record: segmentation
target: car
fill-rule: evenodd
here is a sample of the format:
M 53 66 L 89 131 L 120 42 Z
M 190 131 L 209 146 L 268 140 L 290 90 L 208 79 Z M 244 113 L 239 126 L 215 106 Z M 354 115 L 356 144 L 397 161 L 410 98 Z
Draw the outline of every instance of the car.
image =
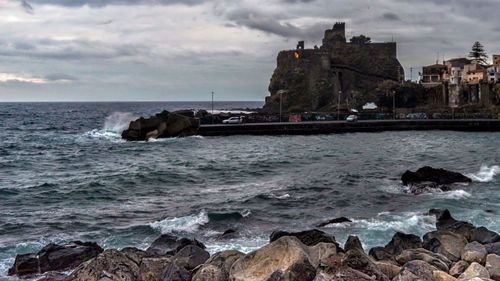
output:
M 428 119 L 427 115 L 425 114 L 427 113 L 411 113 L 406 116 L 407 119 Z
M 228 119 L 226 119 L 221 122 L 224 124 L 242 124 L 244 120 L 244 118 L 242 117 L 231 117 Z
M 346 119 L 347 122 L 357 122 L 358 120 L 358 116 L 354 115 L 349 115 Z

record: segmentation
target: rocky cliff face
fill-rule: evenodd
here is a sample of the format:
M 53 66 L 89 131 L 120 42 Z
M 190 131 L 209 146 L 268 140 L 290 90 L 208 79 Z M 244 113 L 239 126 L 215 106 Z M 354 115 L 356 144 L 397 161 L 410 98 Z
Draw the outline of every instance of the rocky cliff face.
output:
M 273 111 L 279 110 L 280 96 L 282 96 L 283 109 L 287 111 L 328 110 L 336 108 L 340 95 L 340 108 L 347 108 L 368 102 L 366 94 L 374 89 L 382 82 L 386 80 L 399 81 L 404 78 L 403 68 L 397 58 L 396 53 L 397 48 L 396 43 L 347 43 L 345 36 L 345 26 L 341 24 L 336 24 L 333 29 L 325 31 L 325 36 L 321 48 L 282 51 L 278 54 L 277 65 L 270 82 L 269 89 L 271 95 L 266 98 L 265 109 Z

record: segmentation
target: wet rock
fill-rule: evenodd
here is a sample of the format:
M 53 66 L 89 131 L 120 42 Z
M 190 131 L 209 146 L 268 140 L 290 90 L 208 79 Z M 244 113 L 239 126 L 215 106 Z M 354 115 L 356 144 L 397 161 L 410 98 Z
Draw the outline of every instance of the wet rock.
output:
M 449 274 L 457 278 L 468 268 L 470 264 L 467 262 L 461 260 L 452 265 L 452 266 L 450 269 Z
M 149 118 L 144 118 L 142 117 L 134 121 L 130 122 L 128 129 L 122 132 L 122 138 L 131 141 L 147 140 L 149 138 L 162 138 L 184 136 L 194 135 L 197 134 L 199 127 L 199 120 L 194 118 L 194 113 L 191 111 L 181 111 L 169 113 L 168 111 L 164 111 Z
M 16 275 L 20 277 L 27 277 L 35 275 L 40 273 L 39 262 L 37 255 L 33 253 L 26 254 L 20 254 L 16 256 L 14 264 L 8 271 L 8 275 L 13 276 L 11 275 Z
M 434 281 L 456 281 L 459 280 L 445 272 L 441 271 L 434 271 L 433 273 Z
M 109 280 L 132 281 L 137 280 L 139 269 L 139 265 L 129 258 L 123 253 L 114 249 L 110 249 L 103 252 L 93 259 L 80 265 L 68 278 L 68 280 L 75 281 L 100 281 Z
M 463 236 L 469 241 L 472 235 L 472 231 L 475 229 L 474 225 L 464 221 L 458 221 L 452 217 L 449 211 L 445 209 L 446 210 L 438 209 L 432 209 L 428 212 L 435 215 L 437 220 L 436 225 L 437 230 L 450 231 L 456 234 L 459 234 Z
M 410 185 L 408 190 L 406 190 L 406 193 L 417 195 L 418 195 L 437 192 L 442 192 L 451 190 L 449 187 L 435 183 L 431 182 L 424 182 L 420 183 L 414 183 Z
M 478 263 L 474 262 L 466 269 L 466 271 L 460 275 L 458 279 L 461 280 L 469 280 L 476 277 L 488 279 L 490 278 L 489 272 L 482 266 Z
M 229 229 L 225 231 L 218 237 L 219 240 L 232 239 L 236 238 L 238 236 L 238 232 L 236 230 L 232 229 Z
M 494 243 L 486 244 L 484 245 L 488 253 L 489 254 L 493 254 L 500 255 L 500 242 L 498 242 Z
M 229 280 L 229 275 L 231 267 L 235 261 L 246 255 L 238 251 L 230 250 L 217 253 L 211 257 L 205 263 L 200 269 L 198 269 L 192 280 L 195 281 L 225 281 Z
M 176 265 L 175 263 L 170 263 L 172 264 L 169 264 L 165 271 L 163 276 L 162 281 L 191 281 L 191 273 L 183 267 L 181 266 Z
M 420 260 L 425 262 L 437 268 L 442 271 L 448 272 L 451 265 L 451 261 L 443 255 L 439 254 L 420 248 L 418 249 L 414 249 L 404 250 L 400 255 L 396 256 L 396 260 L 399 264 L 403 265 L 410 261 L 416 260 Z
M 470 241 L 476 241 L 482 244 L 488 244 L 493 243 L 500 242 L 500 235 L 495 232 L 490 230 L 485 227 L 480 227 L 473 230 L 471 236 Z
M 342 259 L 342 265 L 344 265 L 364 273 L 369 276 L 375 276 L 377 280 L 389 280 L 389 278 L 384 274 L 382 272 L 371 258 L 358 249 L 353 249 L 348 251 L 347 251 Z
M 154 241 L 146 251 L 152 254 L 159 255 L 169 255 L 173 256 L 184 247 L 189 245 L 193 245 L 197 246 L 202 249 L 205 249 L 205 245 L 195 239 L 179 238 L 173 235 L 169 234 L 163 234 Z
M 286 236 L 280 238 L 265 246 L 255 251 L 250 253 L 239 259 L 232 265 L 230 272 L 230 281 L 284 280 L 297 281 L 310 281 L 314 279 L 316 272 L 310 261 L 309 250 L 307 246 L 301 243 L 299 239 L 293 236 Z
M 364 252 L 361 242 L 357 236 L 354 236 L 350 235 L 347 240 L 345 244 L 344 249 L 346 251 L 348 251 L 352 249 L 358 249 Z
M 423 240 L 423 248 L 424 248 L 435 253 L 438 253 L 443 255 L 452 261 L 456 261 L 460 260 L 461 256 L 461 252 L 467 243 L 466 238 L 459 234 L 454 233 L 449 231 L 438 231 L 440 230 L 430 232 L 424 235 Z
M 393 237 L 389 243 L 384 247 L 376 247 L 371 249 L 369 253 L 370 256 L 374 257 L 375 260 L 394 260 L 394 257 L 398 255 L 403 251 L 407 249 L 411 249 L 422 248 L 422 242 L 421 238 L 415 235 L 411 234 L 406 234 L 401 232 L 397 232 Z
M 317 225 L 317 227 L 324 227 L 331 224 L 339 224 L 348 222 L 352 222 L 351 220 L 345 217 L 340 217 L 327 221 L 323 222 Z
M 319 230 L 314 229 L 300 232 L 294 232 L 294 233 L 283 231 L 276 231 L 271 234 L 270 239 L 270 243 L 275 241 L 282 237 L 286 236 L 290 236 L 298 238 L 302 243 L 308 246 L 312 246 L 321 243 L 332 243 L 338 245 L 335 239 L 335 237 L 324 232 Z
M 469 263 L 476 262 L 480 264 L 484 264 L 486 259 L 487 252 L 484 246 L 481 244 L 477 242 L 471 242 L 464 247 L 461 253 L 461 259 Z
M 319 271 L 314 280 L 315 281 L 371 281 L 375 279 L 363 273 L 353 269 L 346 266 L 341 266 L 339 267 L 334 267 Z
M 450 184 L 459 182 L 463 182 L 467 183 L 472 181 L 471 179 L 459 173 L 454 172 L 441 169 L 435 169 L 426 165 L 425 167 L 419 169 L 415 172 L 407 171 L 402 175 L 401 179 L 404 185 L 409 185 L 417 183 L 426 182 L 430 182 L 435 183 L 441 185 Z
M 39 281 L 67 281 L 68 276 L 66 274 L 58 272 L 51 271 L 44 274 L 38 279 L 36 280 Z
M 415 260 L 406 263 L 402 268 L 400 273 L 392 281 L 411 281 L 415 280 L 422 281 L 433 281 L 433 272 L 439 270 L 431 265 L 423 261 L 419 260 Z
M 176 265 L 180 266 L 188 270 L 191 270 L 202 264 L 209 259 L 210 255 L 207 251 L 197 246 L 193 245 L 189 245 L 184 247 L 172 258 Z
M 384 274 L 391 280 L 398 275 L 401 270 L 401 267 L 394 264 L 394 263 L 387 261 L 375 261 L 375 263 L 377 266 L 381 271 Z
M 141 260 L 140 264 L 138 277 L 137 281 L 154 281 L 161 280 L 163 276 L 165 270 L 172 262 L 171 258 L 167 257 L 158 257 L 154 258 L 150 257 L 146 257 Z
M 486 259 L 485 269 L 489 272 L 490 276 L 490 278 L 496 281 L 500 281 L 500 256 L 499 256 L 495 254 L 489 254 Z

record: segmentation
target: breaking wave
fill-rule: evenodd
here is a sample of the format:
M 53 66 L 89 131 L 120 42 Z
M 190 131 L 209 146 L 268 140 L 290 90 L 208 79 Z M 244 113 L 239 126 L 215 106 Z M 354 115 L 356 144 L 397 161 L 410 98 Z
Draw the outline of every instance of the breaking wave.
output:
M 149 226 L 154 229 L 159 230 L 162 234 L 180 232 L 187 232 L 191 233 L 197 230 L 199 227 L 208 223 L 209 219 L 208 215 L 205 211 L 201 211 L 199 214 L 195 214 L 181 217 L 167 218 L 162 220 L 149 223 Z
M 437 197 L 447 199 L 452 199 L 457 200 L 469 198 L 472 196 L 470 193 L 459 189 L 460 190 L 455 190 L 447 192 L 434 193 L 434 194 L 438 194 Z
M 136 119 L 131 113 L 125 112 L 114 112 L 106 117 L 104 124 L 102 129 L 95 129 L 88 132 L 84 133 L 84 137 L 100 139 L 106 139 L 110 140 L 121 139 L 121 133 L 128 127 L 130 122 Z
M 493 181 L 494 177 L 498 174 L 500 173 L 500 166 L 496 165 L 489 167 L 485 165 L 483 165 L 477 173 L 468 174 L 467 176 L 471 178 L 473 181 L 480 182 L 489 182 Z

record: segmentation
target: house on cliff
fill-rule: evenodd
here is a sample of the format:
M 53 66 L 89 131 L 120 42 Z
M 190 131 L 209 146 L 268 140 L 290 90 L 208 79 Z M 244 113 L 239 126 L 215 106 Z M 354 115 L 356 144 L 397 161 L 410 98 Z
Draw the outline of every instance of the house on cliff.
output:
M 310 49 L 304 48 L 304 42 L 300 41 L 296 49 L 280 51 L 277 58 L 277 66 L 272 76 L 269 87 L 270 96 L 266 98 L 265 109 L 277 111 L 279 107 L 281 96 L 284 111 L 331 111 L 339 106 L 343 109 L 348 109 L 374 101 L 366 98 L 366 93 L 375 89 L 382 82 L 386 80 L 399 81 L 404 81 L 404 70 L 397 58 L 397 46 L 396 42 L 380 43 L 372 43 L 366 40 L 357 40 L 349 43 L 346 38 L 345 23 L 336 23 L 333 28 L 325 31 L 321 46 Z

